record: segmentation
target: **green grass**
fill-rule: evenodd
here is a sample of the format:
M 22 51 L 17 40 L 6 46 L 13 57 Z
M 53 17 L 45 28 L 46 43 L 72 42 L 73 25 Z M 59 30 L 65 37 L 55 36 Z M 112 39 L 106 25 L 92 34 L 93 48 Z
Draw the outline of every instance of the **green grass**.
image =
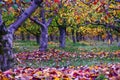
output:
M 20 40 L 14 42 L 13 50 L 15 54 L 16 53 L 27 51 L 32 51 L 39 48 L 39 45 L 34 41 L 18 41 Z
M 98 52 L 102 51 L 109 52 L 113 52 L 117 50 L 120 50 L 120 47 L 117 46 L 117 42 L 113 42 L 113 44 L 109 45 L 108 46 L 107 42 L 97 41 L 83 41 L 75 43 L 70 42 L 72 41 L 67 41 L 66 43 L 66 47 L 64 48 L 59 48 L 59 45 L 55 46 L 57 45 L 49 45 L 49 48 L 53 48 L 62 50 L 70 52 L 78 52 L 76 53 L 83 52 Z
M 120 57 L 115 57 L 109 58 L 111 57 L 106 58 L 102 58 L 102 59 L 98 57 L 98 58 L 82 59 L 80 57 L 77 57 L 73 58 L 68 59 L 70 60 L 63 59 L 61 59 L 63 60 L 58 62 L 60 63 L 55 63 L 57 62 L 53 60 L 55 59 L 52 59 L 48 61 L 37 61 L 31 60 L 31 61 L 29 60 L 25 61 L 25 64 L 18 64 L 21 66 L 39 67 L 43 67 L 47 66 L 51 67 L 55 66 L 59 64 L 61 66 L 69 66 L 67 65 L 72 66 L 87 65 L 94 65 L 103 63 L 107 64 L 108 63 L 116 63 L 118 62 L 119 64 L 120 60 Z M 48 45 L 48 49 L 53 48 L 58 49 L 64 51 L 71 52 L 75 52 L 79 53 L 84 52 L 97 52 L 95 53 L 102 51 L 109 52 L 113 52 L 119 50 L 120 50 L 120 47 L 117 46 L 117 42 L 113 42 L 113 44 L 112 45 L 108 45 L 107 42 L 95 41 L 83 41 L 75 43 L 70 42 L 72 41 L 67 41 L 66 43 L 66 47 L 64 48 L 59 48 L 59 44 L 58 43 L 54 44 L 52 44 Z M 15 53 L 23 52 L 27 51 L 31 51 L 35 50 L 39 48 L 39 44 L 38 46 L 35 41 L 15 41 L 14 43 L 14 47 L 13 49 Z
M 117 50 L 120 50 L 120 47 L 117 46 L 117 42 L 113 42 L 113 44 L 112 45 L 108 45 L 107 42 L 97 41 L 83 41 L 75 43 L 70 42 L 72 41 L 67 41 L 66 43 L 66 47 L 64 48 L 59 48 L 59 43 L 55 44 L 57 45 L 53 44 L 48 45 L 48 48 L 52 48 L 59 49 L 64 51 L 73 52 L 79 52 L 77 53 L 82 52 L 84 51 L 85 52 L 98 52 L 102 51 L 109 52 L 113 52 Z M 15 41 L 14 44 L 14 48 L 13 49 L 15 53 L 26 51 L 32 51 L 36 49 L 39 49 L 39 45 L 34 41 Z
M 48 61 L 41 61 L 27 60 L 23 63 L 18 65 L 21 66 L 23 66 L 26 67 L 24 66 L 37 68 L 40 67 L 49 67 L 47 66 L 51 67 L 55 67 L 58 66 L 62 67 L 67 66 L 81 66 L 81 65 L 85 66 L 89 66 L 103 64 L 120 63 L 118 62 L 120 62 L 120 58 L 95 58 L 87 59 L 76 58 L 72 59 L 74 58 L 68 60 L 64 59 L 63 60 L 58 62 L 57 64 L 55 60 L 54 62 L 54 59 L 52 59 Z

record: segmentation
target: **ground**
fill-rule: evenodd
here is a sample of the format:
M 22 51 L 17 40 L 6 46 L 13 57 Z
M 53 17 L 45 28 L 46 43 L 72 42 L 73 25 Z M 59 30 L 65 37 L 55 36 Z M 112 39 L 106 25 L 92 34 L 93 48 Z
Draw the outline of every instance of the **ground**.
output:
M 117 46 L 117 42 L 112 42 L 114 43 L 110 45 L 106 42 L 98 41 L 81 41 L 76 43 L 72 43 L 72 41 L 67 40 L 66 44 L 66 48 L 59 48 L 59 46 L 58 42 L 51 42 L 47 43 L 49 44 L 47 52 L 41 52 L 38 50 L 39 46 L 40 45 L 37 45 L 35 41 L 15 41 L 14 43 L 15 61 L 16 61 L 15 64 L 14 68 L 4 72 L 5 73 L 1 72 L 0 74 L 2 74 L 2 78 L 11 79 L 23 79 L 28 80 L 26 79 L 37 80 L 41 79 L 46 80 L 46 79 L 53 80 L 73 80 L 71 79 L 80 80 L 119 80 L 120 78 L 120 47 Z M 3 75 L 4 73 L 4 77 Z

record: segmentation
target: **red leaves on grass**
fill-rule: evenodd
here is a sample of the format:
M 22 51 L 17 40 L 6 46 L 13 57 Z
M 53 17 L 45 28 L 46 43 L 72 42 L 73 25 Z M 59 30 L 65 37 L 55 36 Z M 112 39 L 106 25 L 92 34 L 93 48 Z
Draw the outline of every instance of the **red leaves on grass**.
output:
M 36 50 L 32 52 L 23 52 L 15 55 L 16 58 L 19 63 L 25 62 L 23 61 L 26 60 L 30 60 L 43 61 L 47 61 L 53 59 L 57 62 L 62 61 L 63 58 L 69 60 L 72 58 L 80 57 L 82 59 L 93 58 L 100 57 L 101 58 L 108 57 L 112 58 L 113 57 L 120 57 L 120 51 L 113 52 L 109 53 L 111 52 L 96 52 L 98 53 L 92 52 L 86 52 L 76 53 L 66 52 L 54 49 L 50 49 L 49 51 L 45 52 L 41 52 L 38 50 Z
M 21 64 L 21 61 L 26 60 L 35 60 L 44 61 L 52 59 L 55 59 L 57 61 L 61 61 L 63 57 L 66 58 L 68 58 L 74 55 L 75 57 L 75 54 L 71 55 L 73 54 L 69 52 L 65 52 L 58 50 L 52 49 L 47 52 L 41 52 L 38 50 L 31 52 L 23 52 L 15 55 L 19 63 L 20 62 Z
M 22 68 L 24 67 L 19 67 L 15 69 L 12 70 L 12 69 L 9 70 L 4 72 L 0 72 L 0 78 L 2 78 L 4 80 L 19 80 L 17 79 L 24 80 L 37 80 L 41 79 L 48 80 L 61 80 L 59 79 L 66 80 L 94 80 L 99 78 L 99 80 L 101 79 L 101 77 L 105 79 L 114 80 L 119 80 L 120 78 L 120 63 L 116 63 L 112 64 L 108 63 L 110 64 L 104 64 L 94 65 L 87 67 L 89 66 L 80 66 L 76 67 L 72 66 L 62 67 L 55 67 L 57 68 L 51 67 L 52 68 L 48 67 L 38 68 L 36 69 L 28 67 Z M 85 59 L 90 58 L 94 58 L 98 57 L 98 56 L 102 58 L 105 57 L 111 57 L 115 56 L 116 57 L 120 57 L 120 51 L 112 52 L 114 53 L 104 52 L 100 52 L 96 53 L 90 52 L 83 52 L 79 54 L 75 53 L 66 52 L 54 49 L 52 49 L 47 52 L 34 51 L 32 52 L 25 52 L 17 54 L 16 53 L 16 57 L 19 61 L 30 60 L 49 60 L 54 58 L 57 61 L 62 60 L 62 58 L 69 58 L 73 57 L 75 58 L 79 56 L 81 57 L 79 58 L 83 58 Z

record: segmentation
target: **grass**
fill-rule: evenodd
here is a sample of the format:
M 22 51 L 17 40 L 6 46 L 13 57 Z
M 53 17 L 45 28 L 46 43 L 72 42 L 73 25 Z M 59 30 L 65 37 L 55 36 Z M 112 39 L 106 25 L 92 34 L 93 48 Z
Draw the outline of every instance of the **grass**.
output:
M 76 53 L 83 52 L 98 52 L 102 51 L 109 52 L 113 52 L 117 50 L 120 50 L 120 47 L 117 46 L 117 42 L 113 42 L 113 44 L 109 45 L 108 46 L 107 42 L 97 41 L 83 41 L 75 43 L 70 42 L 72 41 L 67 41 L 66 43 L 66 47 L 64 48 L 59 48 L 59 46 L 57 45 L 49 45 L 49 48 L 53 48 L 62 50 L 70 52 L 78 52 Z
M 14 53 L 26 52 L 27 51 L 32 51 L 39 48 L 39 45 L 34 41 L 20 41 L 18 40 L 14 42 L 14 44 L 13 49 Z
M 82 59 L 78 57 L 79 58 L 69 59 L 70 60 L 63 59 L 63 60 L 58 62 L 57 64 L 55 60 L 54 62 L 54 59 L 52 59 L 48 61 L 41 61 L 27 60 L 23 63 L 18 65 L 21 66 L 26 67 L 24 66 L 37 68 L 40 67 L 49 67 L 47 66 L 51 67 L 55 67 L 58 66 L 62 67 L 69 66 L 80 66 L 81 65 L 86 66 L 84 65 L 89 66 L 95 65 L 99 64 L 97 65 L 102 64 L 106 64 L 115 63 L 119 63 L 120 62 L 120 58 L 101 58 L 103 59 L 99 58 L 94 58 L 86 59 Z
M 48 48 L 50 49 L 51 48 L 59 49 L 60 50 L 70 52 L 75 52 L 79 53 L 84 52 L 97 52 L 95 53 L 102 51 L 109 52 L 113 52 L 119 50 L 120 50 L 120 47 L 117 46 L 117 42 L 113 42 L 113 44 L 112 45 L 108 45 L 107 42 L 95 41 L 83 41 L 75 43 L 70 42 L 72 41 L 67 41 L 66 43 L 66 47 L 64 48 L 59 48 L 59 44 L 57 43 L 49 42 Z M 63 59 L 61 59 L 63 60 L 57 63 L 56 62 L 54 59 L 52 59 L 48 61 L 36 61 L 32 60 L 30 61 L 26 60 L 25 63 L 26 64 L 19 64 L 19 66 L 27 66 L 25 65 L 32 67 L 43 67 L 47 66 L 51 67 L 56 66 L 59 64 L 59 66 L 69 66 L 67 65 L 72 66 L 87 65 L 94 65 L 103 63 L 107 64 L 108 63 L 119 63 L 120 61 L 120 57 L 115 57 L 109 58 L 111 57 L 106 58 L 102 58 L 102 59 L 98 57 L 98 58 L 82 59 L 80 57 L 77 57 L 73 58 L 68 59 L 70 60 Z M 14 43 L 14 47 L 13 49 L 15 53 L 30 51 L 32 51 L 39 48 L 39 44 L 38 46 L 35 41 L 15 41 Z
M 83 52 L 98 52 L 102 51 L 109 52 L 113 52 L 117 50 L 120 50 L 120 47 L 117 46 L 117 42 L 113 42 L 113 44 L 109 45 L 108 46 L 107 42 L 97 41 L 83 41 L 75 43 L 70 42 L 72 41 L 67 41 L 66 43 L 66 47 L 64 48 L 59 48 L 59 44 L 58 43 L 50 44 L 49 43 L 48 48 L 53 48 L 58 49 L 69 52 L 79 52 L 77 53 L 85 51 Z M 34 41 L 15 41 L 14 44 L 14 48 L 13 48 L 15 53 L 26 51 L 32 51 L 36 49 L 39 49 L 39 45 Z

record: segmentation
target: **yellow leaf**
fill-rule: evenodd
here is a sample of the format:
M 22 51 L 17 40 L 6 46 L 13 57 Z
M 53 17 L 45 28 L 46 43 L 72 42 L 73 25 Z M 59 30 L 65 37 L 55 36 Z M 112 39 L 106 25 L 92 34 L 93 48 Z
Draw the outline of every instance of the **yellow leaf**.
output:
M 56 77 L 55 76 L 54 80 L 60 80 L 60 78 Z
M 2 75 L 2 80 L 9 80 L 7 77 L 3 76 Z
M 63 78 L 63 80 L 72 80 L 69 78 Z
M 36 77 L 40 77 L 41 74 L 42 76 L 42 72 L 40 71 L 37 72 L 33 75 Z

